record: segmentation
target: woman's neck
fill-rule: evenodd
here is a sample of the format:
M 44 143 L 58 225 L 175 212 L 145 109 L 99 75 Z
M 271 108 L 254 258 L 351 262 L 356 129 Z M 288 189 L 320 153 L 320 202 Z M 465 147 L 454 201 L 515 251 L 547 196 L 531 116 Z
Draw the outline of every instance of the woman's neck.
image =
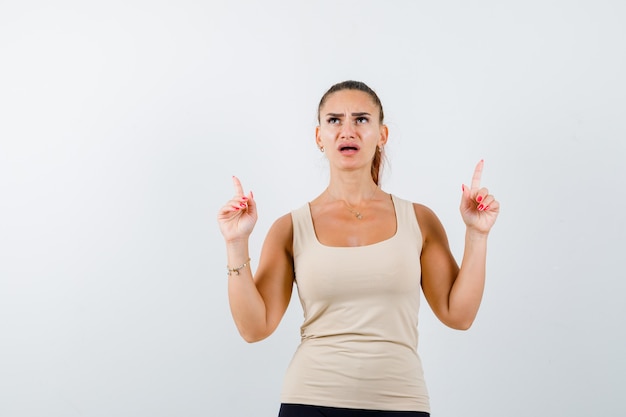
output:
M 333 199 L 338 200 L 342 200 L 352 206 L 357 206 L 366 201 L 372 200 L 379 188 L 374 182 L 369 172 L 367 176 L 359 175 L 356 173 L 343 173 L 340 175 L 333 175 L 331 172 L 331 177 L 328 185 L 326 189 L 327 194 Z

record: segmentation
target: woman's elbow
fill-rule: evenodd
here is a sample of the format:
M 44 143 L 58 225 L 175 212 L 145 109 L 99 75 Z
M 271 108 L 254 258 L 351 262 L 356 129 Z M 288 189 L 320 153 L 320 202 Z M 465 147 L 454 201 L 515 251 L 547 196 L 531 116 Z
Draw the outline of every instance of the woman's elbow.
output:
M 454 330 L 465 331 L 469 330 L 471 328 L 472 324 L 471 322 L 467 323 L 462 323 L 448 326 L 450 327 L 454 329 Z
M 240 335 L 244 340 L 244 341 L 251 344 L 254 343 L 261 341 L 265 339 L 269 336 L 269 334 L 265 332 L 255 331 L 247 331 L 240 329 L 239 330 Z
M 475 317 L 464 317 L 460 318 L 449 318 L 442 321 L 446 326 L 455 330 L 466 331 L 472 327 Z

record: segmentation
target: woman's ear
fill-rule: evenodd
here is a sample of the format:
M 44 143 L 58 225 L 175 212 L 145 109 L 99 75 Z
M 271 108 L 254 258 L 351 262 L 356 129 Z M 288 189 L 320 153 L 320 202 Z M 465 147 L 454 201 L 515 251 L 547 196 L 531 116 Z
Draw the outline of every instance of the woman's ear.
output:
M 318 148 L 322 149 L 323 145 L 322 144 L 320 132 L 320 126 L 318 125 L 315 129 L 315 138 L 316 144 Z
M 380 139 L 379 146 L 383 146 L 386 145 L 388 138 L 388 128 L 385 124 L 381 125 L 380 134 L 381 134 Z

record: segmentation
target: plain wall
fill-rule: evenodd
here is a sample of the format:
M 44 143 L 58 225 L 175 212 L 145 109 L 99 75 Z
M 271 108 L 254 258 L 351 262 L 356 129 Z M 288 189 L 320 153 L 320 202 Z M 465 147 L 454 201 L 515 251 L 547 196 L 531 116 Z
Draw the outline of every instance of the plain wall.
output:
M 619 1 L 321 1 L 309 2 L 93 1 L 0 1 L 0 415 L 4 417 L 199 416 L 276 416 L 283 374 L 298 342 L 302 315 L 296 295 L 276 334 L 252 346 L 241 340 L 229 315 L 224 249 L 216 221 L 217 210 L 232 194 L 231 175 L 237 175 L 258 200 L 260 217 L 251 240 L 252 265 L 257 262 L 262 241 L 273 220 L 317 196 L 327 184 L 327 162 L 313 143 L 317 101 L 330 85 L 346 79 L 364 80 L 378 92 L 384 104 L 390 135 L 383 189 L 433 208 L 445 226 L 456 258 L 462 255 L 464 228 L 458 210 L 462 183 L 469 183 L 475 162 L 486 159 L 483 182 L 502 203 L 502 212 L 490 236 L 486 293 L 475 325 L 467 332 L 452 331 L 436 320 L 424 301 L 420 314 L 421 351 L 434 416 L 624 416 L 626 411 L 622 396 L 626 384 L 624 279 L 626 158 L 626 3 Z

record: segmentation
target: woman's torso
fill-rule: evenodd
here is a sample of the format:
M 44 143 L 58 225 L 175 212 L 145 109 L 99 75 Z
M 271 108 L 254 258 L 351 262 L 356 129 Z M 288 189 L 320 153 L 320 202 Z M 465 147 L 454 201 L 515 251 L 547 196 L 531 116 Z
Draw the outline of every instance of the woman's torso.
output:
M 293 232 L 293 252 L 297 287 L 304 314 L 304 321 L 301 327 L 302 340 L 286 373 L 281 401 L 285 403 L 294 403 L 365 409 L 429 411 L 428 396 L 423 377 L 422 365 L 416 350 L 418 341 L 417 320 L 420 298 L 420 256 L 422 245 L 422 237 L 411 203 L 393 196 L 392 200 L 396 219 L 396 233 L 384 240 L 363 246 L 349 247 L 324 246 L 317 238 L 309 204 L 292 212 Z

